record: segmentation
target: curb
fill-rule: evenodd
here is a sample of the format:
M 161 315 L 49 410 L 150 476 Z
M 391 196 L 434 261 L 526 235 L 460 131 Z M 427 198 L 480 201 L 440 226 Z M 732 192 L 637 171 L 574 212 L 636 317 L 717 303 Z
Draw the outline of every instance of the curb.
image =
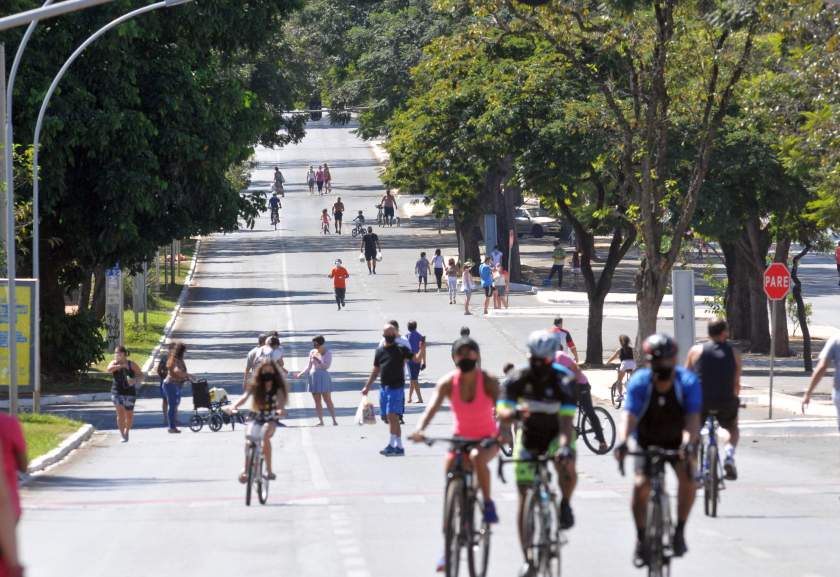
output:
M 90 402 L 109 401 L 111 398 L 111 392 L 100 392 L 98 393 L 84 393 L 76 395 L 54 395 L 46 396 L 41 398 L 41 406 L 44 407 L 52 405 L 72 403 L 75 402 Z M 19 407 L 32 407 L 33 402 L 31 398 L 19 399 Z M 9 401 L 0 401 L 0 408 L 8 408 Z
M 154 364 L 160 353 L 161 349 L 169 339 L 178 316 L 185 302 L 192 283 L 196 267 L 201 246 L 201 239 L 197 239 L 194 252 L 186 278 L 177 302 L 168 322 L 165 326 L 163 334 L 158 343 L 144 363 L 141 370 L 147 376 L 151 376 L 151 371 Z M 139 384 L 139 388 L 146 386 L 146 382 Z
M 64 459 L 70 453 L 79 447 L 92 436 L 95 429 L 91 424 L 86 424 L 81 427 L 73 434 L 66 439 L 56 448 L 46 454 L 34 459 L 30 464 L 27 470 L 27 474 L 31 475 L 42 471 Z

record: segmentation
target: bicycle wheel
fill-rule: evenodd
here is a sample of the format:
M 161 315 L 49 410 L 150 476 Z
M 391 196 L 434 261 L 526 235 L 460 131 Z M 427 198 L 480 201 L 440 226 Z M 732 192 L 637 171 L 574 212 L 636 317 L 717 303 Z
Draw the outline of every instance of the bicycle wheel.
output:
M 357 238 L 359 232 L 357 228 L 353 228 L 355 229 L 352 229 L 351 234 L 353 238 Z
M 612 404 L 615 409 L 620 409 L 622 402 L 622 400 L 619 394 L 619 384 L 617 380 L 611 387 L 611 400 Z
M 203 420 L 200 415 L 196 413 L 191 416 L 189 423 L 189 428 L 194 432 L 198 432 L 202 429 L 203 425 Z
M 461 529 L 463 525 L 462 520 L 462 505 L 463 479 L 451 479 L 447 486 L 445 504 L 445 577 L 457 577 L 460 563 L 460 551 L 462 543 Z
M 663 569 L 666 563 L 663 541 L 664 529 L 664 524 L 662 514 L 662 503 L 655 495 L 651 495 L 648 505 L 646 531 L 646 544 L 648 573 L 649 577 L 663 577 Z
M 706 473 L 704 480 L 704 499 L 705 515 L 712 517 L 717 517 L 717 508 L 719 496 L 718 492 L 720 480 L 719 471 L 720 466 L 718 460 L 718 449 L 716 445 L 710 445 L 707 450 L 705 465 Z
M 254 471 L 255 467 L 253 462 L 255 458 L 255 445 L 250 442 L 247 450 L 246 469 L 247 474 L 246 489 L 246 496 L 245 498 L 246 506 L 250 506 L 251 502 L 252 487 L 254 480 Z
M 541 570 L 540 574 L 546 577 L 560 577 L 561 573 L 561 560 L 562 538 L 558 520 L 559 516 L 558 505 L 556 500 L 553 497 L 542 504 L 543 532 L 543 540 Z
M 587 416 L 583 416 L 580 434 L 583 438 L 584 442 L 588 448 L 597 454 L 604 454 L 610 451 L 614 446 L 616 434 L 616 427 L 613 419 L 606 409 L 599 407 L 595 407 L 594 410 L 602 428 L 606 445 L 606 450 L 602 451 L 599 450 L 599 443 L 595 435 L 595 430 Z
M 259 464 L 259 475 L 257 481 L 257 490 L 259 502 L 264 505 L 267 501 L 269 492 L 269 482 L 267 466 L 265 460 L 261 454 L 258 458 Z
M 484 510 L 483 505 L 473 494 L 467 505 L 468 512 L 464 519 L 469 519 L 469 525 L 467 535 L 469 539 L 467 550 L 468 556 L 468 563 L 471 577 L 485 577 L 487 571 L 489 558 L 491 530 L 490 525 L 484 522 Z
M 223 424 L 223 420 L 221 416 L 217 413 L 212 413 L 209 419 L 209 426 L 210 430 L 214 432 L 218 432 L 222 428 Z
M 533 489 L 529 489 L 526 493 L 523 505 L 524 511 L 521 530 L 525 559 L 532 569 L 532 572 L 540 569 L 540 549 L 542 536 L 541 527 L 541 520 L 539 510 L 539 496 Z

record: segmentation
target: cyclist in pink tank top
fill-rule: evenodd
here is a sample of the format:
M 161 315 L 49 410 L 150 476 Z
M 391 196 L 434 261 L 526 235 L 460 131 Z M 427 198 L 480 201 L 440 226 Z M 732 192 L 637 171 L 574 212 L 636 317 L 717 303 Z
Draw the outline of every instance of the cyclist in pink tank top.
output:
M 500 390 L 498 380 L 482 371 L 477 365 L 480 355 L 478 344 L 468 337 L 463 337 L 453 344 L 453 357 L 458 369 L 444 376 L 437 384 L 433 398 L 422 417 L 415 432 L 410 437 L 416 442 L 423 442 L 425 438 L 425 430 L 446 399 L 450 400 L 454 423 L 454 435 L 470 439 L 493 438 L 498 437 L 499 431 L 494 409 Z M 498 452 L 498 445 L 487 448 L 474 448 L 470 456 L 485 503 L 484 511 L 485 519 L 489 524 L 498 522 L 495 506 L 491 498 L 491 478 L 488 464 Z M 446 458 L 446 471 L 449 471 L 455 455 L 451 453 Z

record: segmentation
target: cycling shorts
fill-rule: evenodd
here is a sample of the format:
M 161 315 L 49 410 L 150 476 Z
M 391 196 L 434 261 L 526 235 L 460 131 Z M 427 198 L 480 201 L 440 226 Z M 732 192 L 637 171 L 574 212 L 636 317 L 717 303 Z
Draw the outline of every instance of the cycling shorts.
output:
M 739 404 L 739 399 L 734 399 L 729 401 L 704 404 L 702 415 L 701 426 L 705 426 L 706 421 L 709 415 L 709 411 L 716 411 L 716 417 L 720 425 L 725 429 L 729 429 L 736 425 L 738 420 Z
M 526 436 L 522 426 L 518 427 L 515 435 L 513 453 L 513 459 L 528 459 L 545 453 L 553 457 L 560 450 L 559 437 L 559 424 L 557 430 L 552 436 L 548 435 L 536 434 L 533 430 Z M 536 463 L 515 463 L 515 477 L 517 485 L 528 485 L 533 482 L 536 472 Z M 573 431 L 571 448 L 576 451 L 576 436 Z M 539 445 L 533 444 L 538 442 Z

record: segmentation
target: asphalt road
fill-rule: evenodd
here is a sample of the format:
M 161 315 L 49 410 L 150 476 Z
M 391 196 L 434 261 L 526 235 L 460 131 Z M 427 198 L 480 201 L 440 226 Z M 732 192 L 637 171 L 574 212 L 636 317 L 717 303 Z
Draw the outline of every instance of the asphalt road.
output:
M 311 400 L 297 380 L 286 427 L 275 435 L 276 480 L 267 506 L 244 507 L 244 488 L 235 480 L 244 454 L 242 429 L 168 435 L 162 426 L 158 399 L 140 400 L 136 428 L 128 445 L 119 442 L 109 404 L 62 408 L 98 424 L 94 440 L 67 462 L 36 478 L 23 492 L 25 510 L 20 529 L 24 561 L 33 577 L 270 574 L 327 577 L 429 576 L 441 551 L 442 447 L 408 446 L 406 457 L 386 459 L 377 453 L 387 442 L 386 426 L 354 426 L 352 419 L 384 320 L 417 320 L 429 341 L 428 383 L 452 367 L 448 347 L 465 323 L 481 343 L 485 368 L 497 372 L 505 361 L 522 361 L 525 335 L 545 322 L 538 318 L 464 316 L 461 307 L 448 305 L 446 294 L 416 293 L 411 271 L 420 250 L 453 252 L 453 236 L 416 226 L 380 230 L 384 258 L 375 277 L 357 260 L 359 244 L 347 235 L 319 237 L 318 214 L 334 200 L 309 196 L 303 181 L 307 164 L 331 163 L 335 193 L 344 199 L 349 215 L 362 208 L 370 218 L 382 190 L 372 152 L 346 129 L 318 125 L 301 145 L 278 151 L 259 150 L 254 185 L 266 187 L 277 164 L 289 180 L 279 231 L 269 230 L 267 214 L 253 230 L 211 237 L 203 245 L 194 288 L 176 328 L 176 337 L 188 343 L 187 368 L 238 394 L 244 357 L 259 332 L 276 328 L 282 335 L 288 367 L 302 368 L 312 336 L 323 334 L 334 354 L 333 373 L 340 426 L 317 428 Z M 698 506 L 686 530 L 690 553 L 674 564 L 674 575 L 825 577 L 836 576 L 840 463 L 837 434 L 831 421 L 793 421 L 766 426 L 759 422 L 748 424 L 739 457 L 742 479 L 727 486 L 719 519 L 706 519 Z M 630 480 L 619 476 L 611 457 L 596 457 L 583 448 L 579 457 L 580 486 L 573 502 L 578 521 L 563 552 L 565 574 L 600 576 L 639 575 L 630 562 L 634 534 L 629 511 Z M 514 576 L 521 562 L 514 535 L 514 487 L 493 481 L 502 522 L 494 532 L 489 576 Z M 347 309 L 337 312 L 327 274 L 335 258 L 343 258 L 350 271 Z M 433 428 L 434 434 L 448 434 L 452 419 L 444 411 Z M 413 404 L 405 415 L 411 430 L 423 407 Z M 571 329 L 582 334 L 585 319 L 570 319 Z M 607 329 L 610 339 L 626 328 L 614 322 Z M 183 421 L 192 409 L 189 396 L 181 404 Z M 518 297 L 526 305 L 537 306 L 532 297 Z

